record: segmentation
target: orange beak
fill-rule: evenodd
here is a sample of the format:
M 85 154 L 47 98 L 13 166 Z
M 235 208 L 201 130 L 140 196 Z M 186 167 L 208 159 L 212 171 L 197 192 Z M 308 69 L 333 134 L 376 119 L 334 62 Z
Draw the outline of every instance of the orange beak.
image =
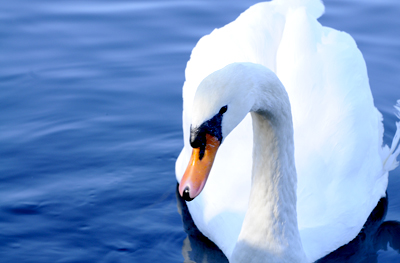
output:
M 200 161 L 200 148 L 194 148 L 187 168 L 183 176 L 179 186 L 179 193 L 185 200 L 190 201 L 200 194 L 205 185 L 215 158 L 218 149 L 220 145 L 220 141 L 216 137 L 206 134 L 206 145 L 204 155 Z

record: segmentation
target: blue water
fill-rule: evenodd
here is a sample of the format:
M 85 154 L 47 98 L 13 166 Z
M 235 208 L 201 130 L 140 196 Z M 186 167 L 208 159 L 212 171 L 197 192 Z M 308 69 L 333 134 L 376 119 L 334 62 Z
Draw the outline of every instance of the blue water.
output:
M 182 107 L 181 94 L 185 66 L 193 47 L 200 37 L 233 20 L 256 0 L 227 1 L 194 1 L 190 0 L 164 1 L 48 0 L 0 1 L 0 262 L 182 262 L 192 260 L 199 262 L 220 262 L 224 259 L 214 248 L 200 237 L 187 236 L 191 230 L 183 226 L 177 205 L 174 163 L 182 147 L 181 114 Z M 324 24 L 350 33 L 356 40 L 366 60 L 375 104 L 384 115 L 385 143 L 390 142 L 395 132 L 393 106 L 400 97 L 400 33 L 400 3 L 396 0 L 331 0 L 326 2 L 326 14 L 319 20 Z M 400 169 L 391 172 L 388 190 L 389 204 L 386 220 L 400 220 Z M 388 251 L 377 251 L 378 262 L 399 262 L 400 254 L 389 246 Z M 208 256 L 215 252 L 217 256 Z

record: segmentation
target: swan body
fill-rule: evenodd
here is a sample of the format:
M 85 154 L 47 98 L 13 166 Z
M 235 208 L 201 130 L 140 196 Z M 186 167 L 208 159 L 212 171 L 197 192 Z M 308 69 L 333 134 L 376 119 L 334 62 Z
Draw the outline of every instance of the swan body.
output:
M 216 117 L 220 125 L 220 146 L 203 191 L 187 205 L 196 226 L 220 248 L 231 262 L 273 262 L 313 262 L 352 240 L 361 229 L 368 216 L 385 192 L 388 181 L 388 172 L 397 166 L 396 158 L 400 151 L 395 149 L 399 141 L 399 122 L 391 148 L 382 145 L 383 131 L 382 116 L 374 106 L 364 60 L 353 39 L 348 34 L 320 25 L 316 19 L 324 12 L 322 2 L 315 0 L 304 1 L 277 0 L 254 5 L 233 22 L 201 39 L 193 51 L 185 72 L 186 80 L 183 89 L 184 108 L 183 115 L 184 147 L 176 163 L 176 179 L 183 185 L 183 177 L 191 156 L 193 131 Z M 228 110 L 220 113 L 225 105 Z

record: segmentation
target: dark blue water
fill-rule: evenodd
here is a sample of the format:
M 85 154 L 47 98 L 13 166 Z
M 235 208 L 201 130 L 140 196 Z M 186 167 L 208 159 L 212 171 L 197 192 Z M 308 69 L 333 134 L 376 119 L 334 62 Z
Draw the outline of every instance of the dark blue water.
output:
M 177 206 L 174 162 L 182 147 L 181 114 L 182 107 L 181 96 L 185 65 L 195 44 L 200 37 L 233 20 L 255 1 L 193 1 L 189 0 L 171 1 L 116 1 L 14 0 L 0 1 L 0 262 L 183 262 L 185 257 L 200 262 L 213 262 L 208 243 L 186 234 Z M 324 24 L 350 33 L 356 40 L 366 59 L 375 103 L 384 116 L 386 144 L 392 139 L 395 129 L 392 105 L 400 98 L 400 3 L 396 0 L 346 1 L 326 0 L 326 14 L 319 20 Z M 391 172 L 388 190 L 389 202 L 386 220 L 400 220 L 400 169 Z M 399 262 L 400 256 L 390 245 L 388 251 L 378 250 L 377 257 L 379 262 Z

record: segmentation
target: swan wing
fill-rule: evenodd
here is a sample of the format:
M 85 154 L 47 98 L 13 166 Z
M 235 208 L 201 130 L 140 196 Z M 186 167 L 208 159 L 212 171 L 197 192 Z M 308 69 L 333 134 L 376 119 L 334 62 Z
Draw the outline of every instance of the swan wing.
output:
M 296 167 L 298 175 L 298 222 L 304 248 L 310 260 L 314 261 L 353 239 L 361 229 L 367 218 L 381 197 L 385 196 L 388 180 L 387 171 L 383 169 L 382 150 L 383 127 L 381 114 L 374 106 L 369 84 L 365 62 L 354 40 L 346 33 L 322 26 L 303 9 L 299 8 L 287 13 L 286 22 L 277 57 L 277 74 L 288 91 L 291 104 L 294 124 L 295 150 Z

